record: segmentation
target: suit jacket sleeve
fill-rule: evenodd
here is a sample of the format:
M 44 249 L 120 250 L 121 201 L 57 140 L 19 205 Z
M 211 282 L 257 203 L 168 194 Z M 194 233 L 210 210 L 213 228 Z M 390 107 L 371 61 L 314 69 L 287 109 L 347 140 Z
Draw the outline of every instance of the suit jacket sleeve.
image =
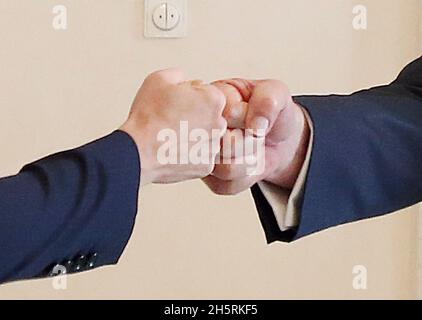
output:
M 271 208 L 259 188 L 255 185 L 252 190 L 268 242 L 279 241 L 292 241 L 325 229 L 347 223 L 391 213 L 422 201 L 422 57 L 407 66 L 395 81 L 389 85 L 361 91 L 348 96 L 333 95 L 327 96 L 303 96 L 295 98 L 297 102 L 306 108 L 313 122 L 314 134 L 312 153 L 300 207 L 300 222 L 297 228 L 284 232 L 278 228 Z
M 132 139 L 125 132 L 117 131 L 110 135 L 80 148 L 53 155 L 26 166 L 17 175 L 0 179 L 0 283 L 21 279 L 44 277 L 51 273 L 55 265 L 65 266 L 67 273 L 78 272 L 109 264 L 115 264 L 121 255 L 131 234 L 136 216 L 140 169 L 138 150 Z

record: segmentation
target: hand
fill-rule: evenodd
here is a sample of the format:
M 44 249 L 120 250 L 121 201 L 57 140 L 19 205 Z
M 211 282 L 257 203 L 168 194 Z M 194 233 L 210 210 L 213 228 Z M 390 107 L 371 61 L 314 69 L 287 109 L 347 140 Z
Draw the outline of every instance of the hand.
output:
M 233 195 L 248 189 L 256 183 L 264 180 L 288 189 L 292 189 L 302 168 L 308 146 L 310 131 L 302 108 L 294 102 L 286 85 L 277 80 L 250 81 L 238 79 L 215 82 L 214 84 L 226 95 L 227 104 L 223 114 L 227 120 L 229 129 L 242 128 L 250 128 L 256 133 L 254 139 L 258 139 L 263 134 L 257 134 L 258 130 L 264 133 L 265 139 L 265 146 L 264 155 L 265 167 L 259 175 L 252 175 L 247 172 L 247 162 L 237 157 L 232 158 L 230 164 L 217 164 L 213 173 L 203 180 L 214 193 L 225 195 Z M 229 158 L 251 138 L 247 133 L 239 134 L 237 130 L 235 146 L 224 147 L 230 140 L 231 130 L 229 130 L 223 139 L 222 145 L 225 153 L 221 158 Z M 250 154 L 244 154 L 243 157 L 250 157 Z M 257 144 L 257 140 L 248 142 Z
M 225 134 L 227 123 L 222 114 L 226 101 L 224 94 L 213 85 L 204 85 L 199 81 L 186 82 L 181 71 L 176 68 L 152 73 L 144 82 L 135 99 L 128 119 L 121 128 L 133 138 L 138 147 L 141 160 L 141 185 L 152 183 L 170 183 L 204 177 L 210 174 L 214 168 L 215 158 L 219 151 L 219 139 Z M 203 154 L 201 159 L 207 158 L 200 163 L 189 158 L 192 148 L 208 152 L 207 156 Z M 212 143 L 213 134 L 218 146 Z M 196 133 L 192 139 L 191 135 L 196 129 Z M 171 159 L 165 157 L 171 155 Z

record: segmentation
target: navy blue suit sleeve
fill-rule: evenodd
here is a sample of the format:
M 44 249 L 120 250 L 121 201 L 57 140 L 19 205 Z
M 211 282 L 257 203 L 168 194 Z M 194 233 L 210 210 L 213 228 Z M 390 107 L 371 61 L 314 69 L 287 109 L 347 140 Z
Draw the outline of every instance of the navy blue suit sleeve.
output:
M 140 173 L 139 157 L 137 148 L 131 137 L 121 131 L 117 131 L 108 136 L 82 147 L 53 155 L 26 166 L 17 175 L 0 179 L 0 282 L 4 282 L 48 276 L 54 264 L 65 265 L 68 260 L 67 268 L 78 266 L 75 270 L 67 270 L 69 273 L 117 263 L 131 235 L 136 215 Z
M 252 190 L 268 242 L 278 241 L 292 241 L 319 231 L 347 223 L 391 213 L 422 201 L 422 57 L 406 67 L 395 81 L 389 85 L 361 91 L 348 96 L 333 95 L 329 96 L 297 96 L 295 100 L 307 109 L 312 119 L 314 127 L 314 144 L 300 212 L 301 218 L 299 227 L 286 233 L 281 232 L 276 226 L 272 211 L 258 187 L 254 186 Z

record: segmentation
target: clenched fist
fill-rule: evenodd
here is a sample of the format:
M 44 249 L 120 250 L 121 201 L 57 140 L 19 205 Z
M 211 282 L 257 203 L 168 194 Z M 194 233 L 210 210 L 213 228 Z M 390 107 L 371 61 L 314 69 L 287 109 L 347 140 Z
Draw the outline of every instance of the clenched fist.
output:
M 259 181 L 267 181 L 287 189 L 293 188 L 302 167 L 308 146 L 310 130 L 302 108 L 294 102 L 286 85 L 280 81 L 274 80 L 251 81 L 239 79 L 231 79 L 213 83 L 225 94 L 227 103 L 223 115 L 227 119 L 229 129 L 222 141 L 222 147 L 225 152 L 219 155 L 218 163 L 212 174 L 203 180 L 214 193 L 225 195 L 233 195 L 241 192 L 249 188 Z M 235 152 L 249 144 L 259 145 L 259 139 L 265 139 L 264 146 L 264 152 L 242 154 L 243 159 L 239 159 Z M 266 166 L 259 172 L 250 172 L 246 158 L 255 157 L 257 162 L 261 161 Z M 240 135 L 238 130 L 234 131 L 231 129 L 245 129 Z M 231 161 L 226 160 L 231 157 Z
M 141 184 L 156 183 L 170 183 L 204 177 L 210 174 L 214 169 L 216 156 L 220 151 L 219 141 L 227 129 L 227 123 L 222 114 L 226 101 L 225 95 L 213 85 L 203 85 L 200 81 L 186 81 L 181 71 L 176 68 L 152 73 L 144 82 L 135 99 L 128 119 L 120 129 L 129 134 L 137 144 L 141 160 Z

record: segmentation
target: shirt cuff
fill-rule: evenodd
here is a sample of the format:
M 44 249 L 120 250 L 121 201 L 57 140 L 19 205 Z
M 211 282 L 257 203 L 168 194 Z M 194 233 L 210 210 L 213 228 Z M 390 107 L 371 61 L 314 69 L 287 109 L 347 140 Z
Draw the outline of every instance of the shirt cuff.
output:
M 300 206 L 303 195 L 312 152 L 314 129 L 311 118 L 305 109 L 303 110 L 310 129 L 310 140 L 305 160 L 296 182 L 292 190 L 291 191 L 280 187 L 268 182 L 263 181 L 258 183 L 259 187 L 272 209 L 276 220 L 279 227 L 282 232 L 289 230 L 298 226 L 300 222 Z

